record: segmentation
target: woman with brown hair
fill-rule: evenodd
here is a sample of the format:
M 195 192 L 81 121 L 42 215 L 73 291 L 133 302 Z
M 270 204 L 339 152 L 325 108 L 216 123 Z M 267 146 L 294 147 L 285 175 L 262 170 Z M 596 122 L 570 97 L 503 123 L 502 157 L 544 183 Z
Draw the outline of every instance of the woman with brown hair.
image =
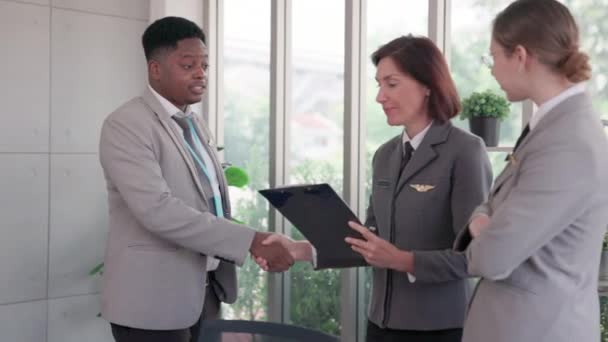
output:
M 351 222 L 351 227 L 363 234 L 364 239 L 345 239 L 355 251 L 361 254 L 373 269 L 373 282 L 366 341 L 436 341 L 457 342 L 461 340 L 465 310 L 470 293 L 466 263 L 464 254 L 451 250 L 456 236 L 465 225 L 474 208 L 486 199 L 492 179 L 491 169 L 484 144 L 481 139 L 452 125 L 450 121 L 460 110 L 459 98 L 443 55 L 429 38 L 409 36 L 398 38 L 380 47 L 371 57 L 377 69 L 378 92 L 376 100 L 382 107 L 390 126 L 404 126 L 403 133 L 391 139 L 378 148 L 373 158 L 372 190 L 365 226 L 377 228 L 377 236 L 366 228 Z M 295 260 L 314 260 L 312 245 L 306 241 L 291 241 L 283 236 L 282 241 L 292 252 Z
M 590 79 L 591 71 L 587 55 L 579 50 L 579 35 L 576 23 L 568 9 L 556 0 L 517 0 L 497 15 L 493 23 L 490 51 L 493 59 L 492 73 L 511 101 L 532 100 L 538 107 L 519 138 L 504 170 L 496 180 L 488 201 L 476 209 L 467 228 L 457 238 L 456 250 L 466 250 L 469 273 L 481 278 L 470 305 L 464 328 L 463 342 L 549 341 L 554 342 L 599 341 L 598 273 L 602 240 L 608 220 L 608 144 L 598 115 L 593 109 L 583 81 Z

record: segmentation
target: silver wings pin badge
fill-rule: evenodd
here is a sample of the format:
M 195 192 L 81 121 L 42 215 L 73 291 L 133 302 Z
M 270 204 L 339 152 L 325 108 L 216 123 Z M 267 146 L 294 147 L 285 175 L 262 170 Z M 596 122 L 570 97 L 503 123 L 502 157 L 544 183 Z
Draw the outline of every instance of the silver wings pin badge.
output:
M 409 184 L 410 187 L 414 189 L 418 192 L 427 192 L 430 190 L 434 189 L 435 187 L 434 185 L 424 184 Z

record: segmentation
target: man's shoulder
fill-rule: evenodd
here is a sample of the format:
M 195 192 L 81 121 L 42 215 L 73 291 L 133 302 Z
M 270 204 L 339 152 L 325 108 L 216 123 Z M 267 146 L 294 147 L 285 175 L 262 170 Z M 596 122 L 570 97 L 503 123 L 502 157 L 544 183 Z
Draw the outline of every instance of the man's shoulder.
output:
M 118 130 L 128 132 L 131 134 L 148 136 L 153 132 L 159 128 L 158 118 L 155 113 L 141 96 L 138 96 L 131 99 L 120 106 L 107 116 L 104 121 L 102 127 L 102 136 L 105 131 L 110 132 Z
M 124 103 L 117 108 L 111 113 L 107 116 L 106 121 L 128 121 L 135 118 L 141 120 L 142 114 L 146 112 L 151 112 L 151 110 L 145 103 L 141 96 L 137 96 Z

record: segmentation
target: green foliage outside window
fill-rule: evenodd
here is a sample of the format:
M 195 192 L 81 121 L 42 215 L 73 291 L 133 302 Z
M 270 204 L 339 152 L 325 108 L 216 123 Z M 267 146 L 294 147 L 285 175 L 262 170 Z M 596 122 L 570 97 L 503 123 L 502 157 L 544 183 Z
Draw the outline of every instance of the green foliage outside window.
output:
M 290 271 L 291 276 L 290 315 L 292 323 L 319 330 L 335 335 L 340 335 L 341 326 L 339 321 L 340 313 L 340 281 L 339 270 L 330 270 L 314 271 L 310 263 L 303 262 L 295 264 Z M 325 182 L 330 184 L 338 193 L 342 193 L 343 185 L 341 167 L 337 162 L 341 158 L 334 158 L 333 161 L 305 160 L 296 167 L 294 171 L 295 183 L 304 183 L 304 184 Z M 305 238 L 296 229 L 292 227 L 292 237 L 297 240 Z

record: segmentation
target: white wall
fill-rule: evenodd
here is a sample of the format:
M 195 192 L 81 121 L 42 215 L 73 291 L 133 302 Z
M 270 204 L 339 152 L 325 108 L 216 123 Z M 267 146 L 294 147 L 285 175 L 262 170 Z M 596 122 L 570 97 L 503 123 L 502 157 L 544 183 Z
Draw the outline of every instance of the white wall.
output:
M 166 16 L 179 16 L 190 20 L 202 27 L 203 13 L 203 0 L 150 0 L 150 20 L 151 22 Z
M 97 317 L 99 280 L 88 275 L 89 270 L 102 259 L 107 229 L 107 210 L 105 186 L 97 155 L 97 148 L 100 126 L 106 115 L 123 102 L 140 93 L 145 85 L 145 64 L 140 38 L 147 24 L 150 13 L 150 0 L 44 0 L 14 1 L 0 0 L 0 119 L 0 230 L 3 234 L 0 240 L 0 340 L 14 342 L 101 342 L 112 341 L 108 323 Z

